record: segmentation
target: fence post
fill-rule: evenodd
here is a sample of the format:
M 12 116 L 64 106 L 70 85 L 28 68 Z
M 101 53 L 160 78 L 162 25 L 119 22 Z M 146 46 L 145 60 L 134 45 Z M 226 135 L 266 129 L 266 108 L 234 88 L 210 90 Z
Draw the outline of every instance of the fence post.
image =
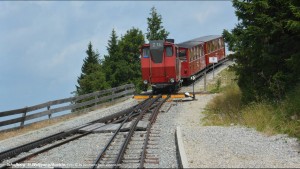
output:
M 112 91 L 111 95 L 114 95 L 115 93 L 115 91 Z M 112 97 L 111 101 L 115 100 L 114 99 L 114 97 Z
M 52 115 L 51 111 L 49 115 L 48 113 L 48 118 L 50 119 Z M 50 106 L 47 106 L 47 110 L 49 111 L 50 110 Z
M 128 90 L 128 86 L 126 84 L 125 91 L 127 91 Z M 123 95 L 126 96 L 127 96 L 127 94 Z
M 96 101 L 98 99 L 98 95 L 96 95 L 95 98 Z M 95 102 L 94 105 L 95 107 L 97 104 L 97 102 Z
M 25 107 L 25 111 L 24 111 L 22 116 L 22 120 L 20 124 L 21 129 L 24 125 L 25 120 L 26 120 L 27 106 Z

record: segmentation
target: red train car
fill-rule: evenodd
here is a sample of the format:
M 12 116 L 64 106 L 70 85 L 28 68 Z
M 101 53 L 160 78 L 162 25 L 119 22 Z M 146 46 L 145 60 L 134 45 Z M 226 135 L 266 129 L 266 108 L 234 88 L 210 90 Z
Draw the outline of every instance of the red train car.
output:
M 225 58 L 225 49 L 223 37 L 219 35 L 208 35 L 210 36 L 205 36 L 197 38 L 184 42 L 178 44 L 179 48 L 179 55 L 182 62 L 181 65 L 181 77 L 184 79 L 189 79 L 191 76 L 196 75 L 207 67 L 208 67 L 212 64 L 209 63 L 209 57 L 217 57 L 218 62 Z
M 152 85 L 152 91 L 155 92 L 161 89 L 172 91 L 177 89 L 181 84 L 182 80 L 181 79 L 181 63 L 179 59 L 178 53 L 179 47 L 174 44 L 174 40 L 154 40 L 149 43 L 142 46 L 141 51 L 141 64 L 142 78 L 145 86 Z

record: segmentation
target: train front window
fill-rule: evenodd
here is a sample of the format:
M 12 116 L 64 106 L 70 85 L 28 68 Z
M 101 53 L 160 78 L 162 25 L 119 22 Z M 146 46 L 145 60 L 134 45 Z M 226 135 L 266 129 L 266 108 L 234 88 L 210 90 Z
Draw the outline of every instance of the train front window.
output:
M 149 48 L 143 48 L 143 57 L 145 58 L 149 58 L 150 54 Z
M 173 51 L 171 46 L 168 46 L 164 49 L 166 49 L 166 56 L 173 56 Z

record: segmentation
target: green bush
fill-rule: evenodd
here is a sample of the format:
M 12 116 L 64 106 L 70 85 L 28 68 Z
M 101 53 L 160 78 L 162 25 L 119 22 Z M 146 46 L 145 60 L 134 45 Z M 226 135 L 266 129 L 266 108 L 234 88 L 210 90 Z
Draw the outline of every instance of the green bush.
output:
M 204 113 L 206 116 L 202 119 L 205 125 L 229 125 L 236 124 L 243 125 L 249 127 L 255 128 L 257 130 L 265 133 L 271 135 L 271 134 L 282 133 L 299 138 L 300 140 L 300 84 L 292 91 L 281 101 L 273 102 L 268 101 L 256 102 L 245 104 L 242 101 L 242 94 L 240 89 L 236 83 L 231 83 L 223 88 L 222 92 L 217 96 L 208 104 Z

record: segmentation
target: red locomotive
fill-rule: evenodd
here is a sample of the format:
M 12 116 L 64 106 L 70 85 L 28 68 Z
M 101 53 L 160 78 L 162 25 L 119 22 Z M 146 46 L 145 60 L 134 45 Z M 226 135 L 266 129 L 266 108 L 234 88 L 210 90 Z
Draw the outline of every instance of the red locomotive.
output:
M 176 90 L 180 85 L 182 81 L 181 78 L 181 61 L 179 60 L 178 53 L 179 47 L 174 44 L 174 40 L 165 40 L 167 41 L 159 40 L 154 40 L 149 43 L 142 46 L 141 62 L 142 74 L 142 78 L 144 83 L 147 87 L 150 83 L 152 86 L 152 90 L 155 94 L 155 92 L 161 89 L 167 89 L 170 91 Z
M 154 93 L 160 89 L 164 89 L 170 91 L 177 90 L 181 86 L 183 79 L 189 79 L 193 76 L 198 76 L 200 72 L 211 65 L 209 62 L 209 57 L 216 57 L 219 62 L 225 58 L 225 51 L 224 42 L 222 36 L 216 35 L 210 35 L 183 42 L 178 44 L 174 44 L 174 40 L 165 40 L 167 41 L 160 40 L 150 41 L 150 43 L 142 46 L 141 62 L 142 76 L 145 86 L 152 85 L 152 90 Z

